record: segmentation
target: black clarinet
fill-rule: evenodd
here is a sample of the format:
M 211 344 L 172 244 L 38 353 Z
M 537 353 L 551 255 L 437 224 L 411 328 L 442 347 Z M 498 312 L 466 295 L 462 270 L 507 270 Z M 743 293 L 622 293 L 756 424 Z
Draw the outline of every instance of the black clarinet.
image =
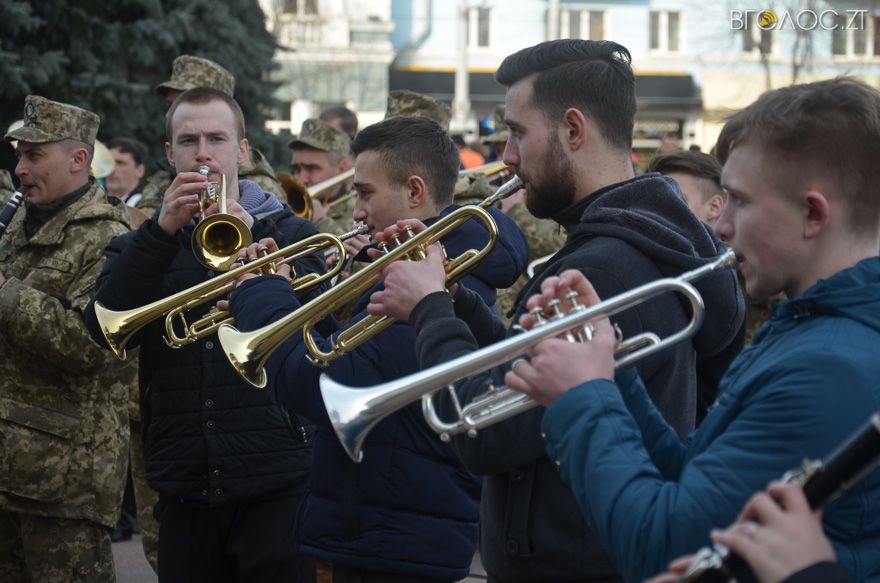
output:
M 824 460 L 804 460 L 801 468 L 786 473 L 781 480 L 800 485 L 811 508 L 816 511 L 831 502 L 870 473 L 880 465 L 880 414 L 874 414 L 871 419 Z M 715 543 L 712 547 L 705 547 L 696 554 L 688 569 L 679 580 L 690 583 L 725 583 L 748 570 L 748 565 L 743 559 L 723 545 Z
M 24 195 L 22 191 L 17 191 L 12 194 L 10 199 L 6 204 L 0 213 L 0 236 L 1 238 L 24 199 Z

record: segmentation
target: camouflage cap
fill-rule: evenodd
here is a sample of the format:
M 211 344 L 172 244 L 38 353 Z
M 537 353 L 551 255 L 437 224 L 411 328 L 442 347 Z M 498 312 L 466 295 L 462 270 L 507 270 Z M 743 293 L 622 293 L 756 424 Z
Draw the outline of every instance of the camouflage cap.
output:
M 73 139 L 90 145 L 94 144 L 100 123 L 100 117 L 96 114 L 81 108 L 68 104 L 52 101 L 40 96 L 30 95 L 25 98 L 24 115 L 24 125 L 7 133 L 4 138 L 9 141 L 16 140 L 33 143 L 42 143 L 53 142 L 65 139 Z
M 319 119 L 310 118 L 303 123 L 300 134 L 289 142 L 288 146 L 292 149 L 299 147 L 308 147 L 323 151 L 336 153 L 344 157 L 350 153 L 350 139 L 348 135 L 332 127 Z
M 510 135 L 510 132 L 508 127 L 504 121 L 505 117 L 505 106 L 497 106 L 493 114 L 495 129 L 493 133 L 483 137 L 481 141 L 486 144 L 493 143 L 503 143 L 507 141 Z
M 234 96 L 235 80 L 234 76 L 227 70 L 213 61 L 207 59 L 189 55 L 180 55 L 173 62 L 171 79 L 160 84 L 156 88 L 156 93 L 163 96 L 170 91 L 184 91 L 198 87 L 208 87 L 222 92 L 232 97 Z
M 428 96 L 407 90 L 394 90 L 389 93 L 385 119 L 396 117 L 422 117 L 430 119 L 439 124 L 448 133 L 451 117 L 451 112 L 448 106 Z

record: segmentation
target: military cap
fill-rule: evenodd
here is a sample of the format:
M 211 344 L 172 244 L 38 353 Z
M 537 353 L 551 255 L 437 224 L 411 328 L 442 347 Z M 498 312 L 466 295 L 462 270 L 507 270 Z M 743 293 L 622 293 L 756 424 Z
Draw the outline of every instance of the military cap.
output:
M 180 55 L 173 62 L 171 79 L 160 84 L 156 88 L 156 94 L 163 95 L 170 91 L 184 91 L 198 87 L 207 87 L 223 92 L 231 97 L 234 95 L 235 77 L 227 70 L 213 61 L 207 59 L 189 55 Z
M 493 114 L 495 129 L 493 133 L 483 137 L 481 141 L 484 143 L 502 143 L 507 141 L 510 135 L 510 132 L 508 127 L 504 121 L 505 115 L 505 110 L 504 106 L 497 106 Z
M 310 118 L 303 123 L 300 134 L 289 142 L 288 146 L 292 149 L 299 147 L 308 147 L 327 152 L 334 152 L 344 157 L 349 154 L 351 141 L 348 135 L 332 127 L 319 119 Z
M 439 124 L 448 133 L 451 117 L 451 113 L 448 106 L 425 95 L 406 90 L 394 90 L 389 93 L 385 119 L 396 117 L 422 117 L 430 119 Z
M 96 114 L 81 108 L 68 104 L 52 101 L 40 96 L 30 95 L 25 98 L 24 115 L 24 125 L 7 133 L 4 138 L 9 141 L 16 140 L 33 143 L 42 143 L 53 142 L 65 139 L 73 139 L 89 145 L 94 144 L 100 123 L 100 117 Z

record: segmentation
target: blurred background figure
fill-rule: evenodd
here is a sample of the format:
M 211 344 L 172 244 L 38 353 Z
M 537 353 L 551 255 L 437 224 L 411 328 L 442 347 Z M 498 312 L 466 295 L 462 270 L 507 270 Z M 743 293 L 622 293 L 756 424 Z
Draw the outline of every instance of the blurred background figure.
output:
M 335 106 L 324 109 L 320 114 L 319 119 L 334 128 L 348 135 L 353 140 L 358 131 L 359 123 L 357 116 L 353 111 L 343 106 Z
M 695 151 L 678 151 L 673 153 L 657 156 L 651 160 L 647 171 L 656 172 L 674 179 L 679 185 L 689 207 L 705 224 L 713 225 L 724 208 L 726 196 L 720 182 L 721 176 L 721 166 L 714 157 Z
M 115 163 L 114 169 L 106 178 L 108 194 L 118 197 L 129 206 L 135 206 L 141 198 L 139 189 L 140 183 L 144 176 L 148 153 L 146 145 L 136 139 L 125 137 L 116 137 L 108 142 L 107 146 L 110 150 Z

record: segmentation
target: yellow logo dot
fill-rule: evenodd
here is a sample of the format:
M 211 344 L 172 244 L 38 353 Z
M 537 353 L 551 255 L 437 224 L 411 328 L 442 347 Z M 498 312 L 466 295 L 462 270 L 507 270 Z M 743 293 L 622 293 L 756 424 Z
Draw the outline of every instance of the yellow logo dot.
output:
M 772 10 L 767 9 L 762 11 L 758 15 L 758 23 L 759 27 L 763 29 L 767 29 L 771 28 L 778 22 L 778 18 L 775 12 Z

